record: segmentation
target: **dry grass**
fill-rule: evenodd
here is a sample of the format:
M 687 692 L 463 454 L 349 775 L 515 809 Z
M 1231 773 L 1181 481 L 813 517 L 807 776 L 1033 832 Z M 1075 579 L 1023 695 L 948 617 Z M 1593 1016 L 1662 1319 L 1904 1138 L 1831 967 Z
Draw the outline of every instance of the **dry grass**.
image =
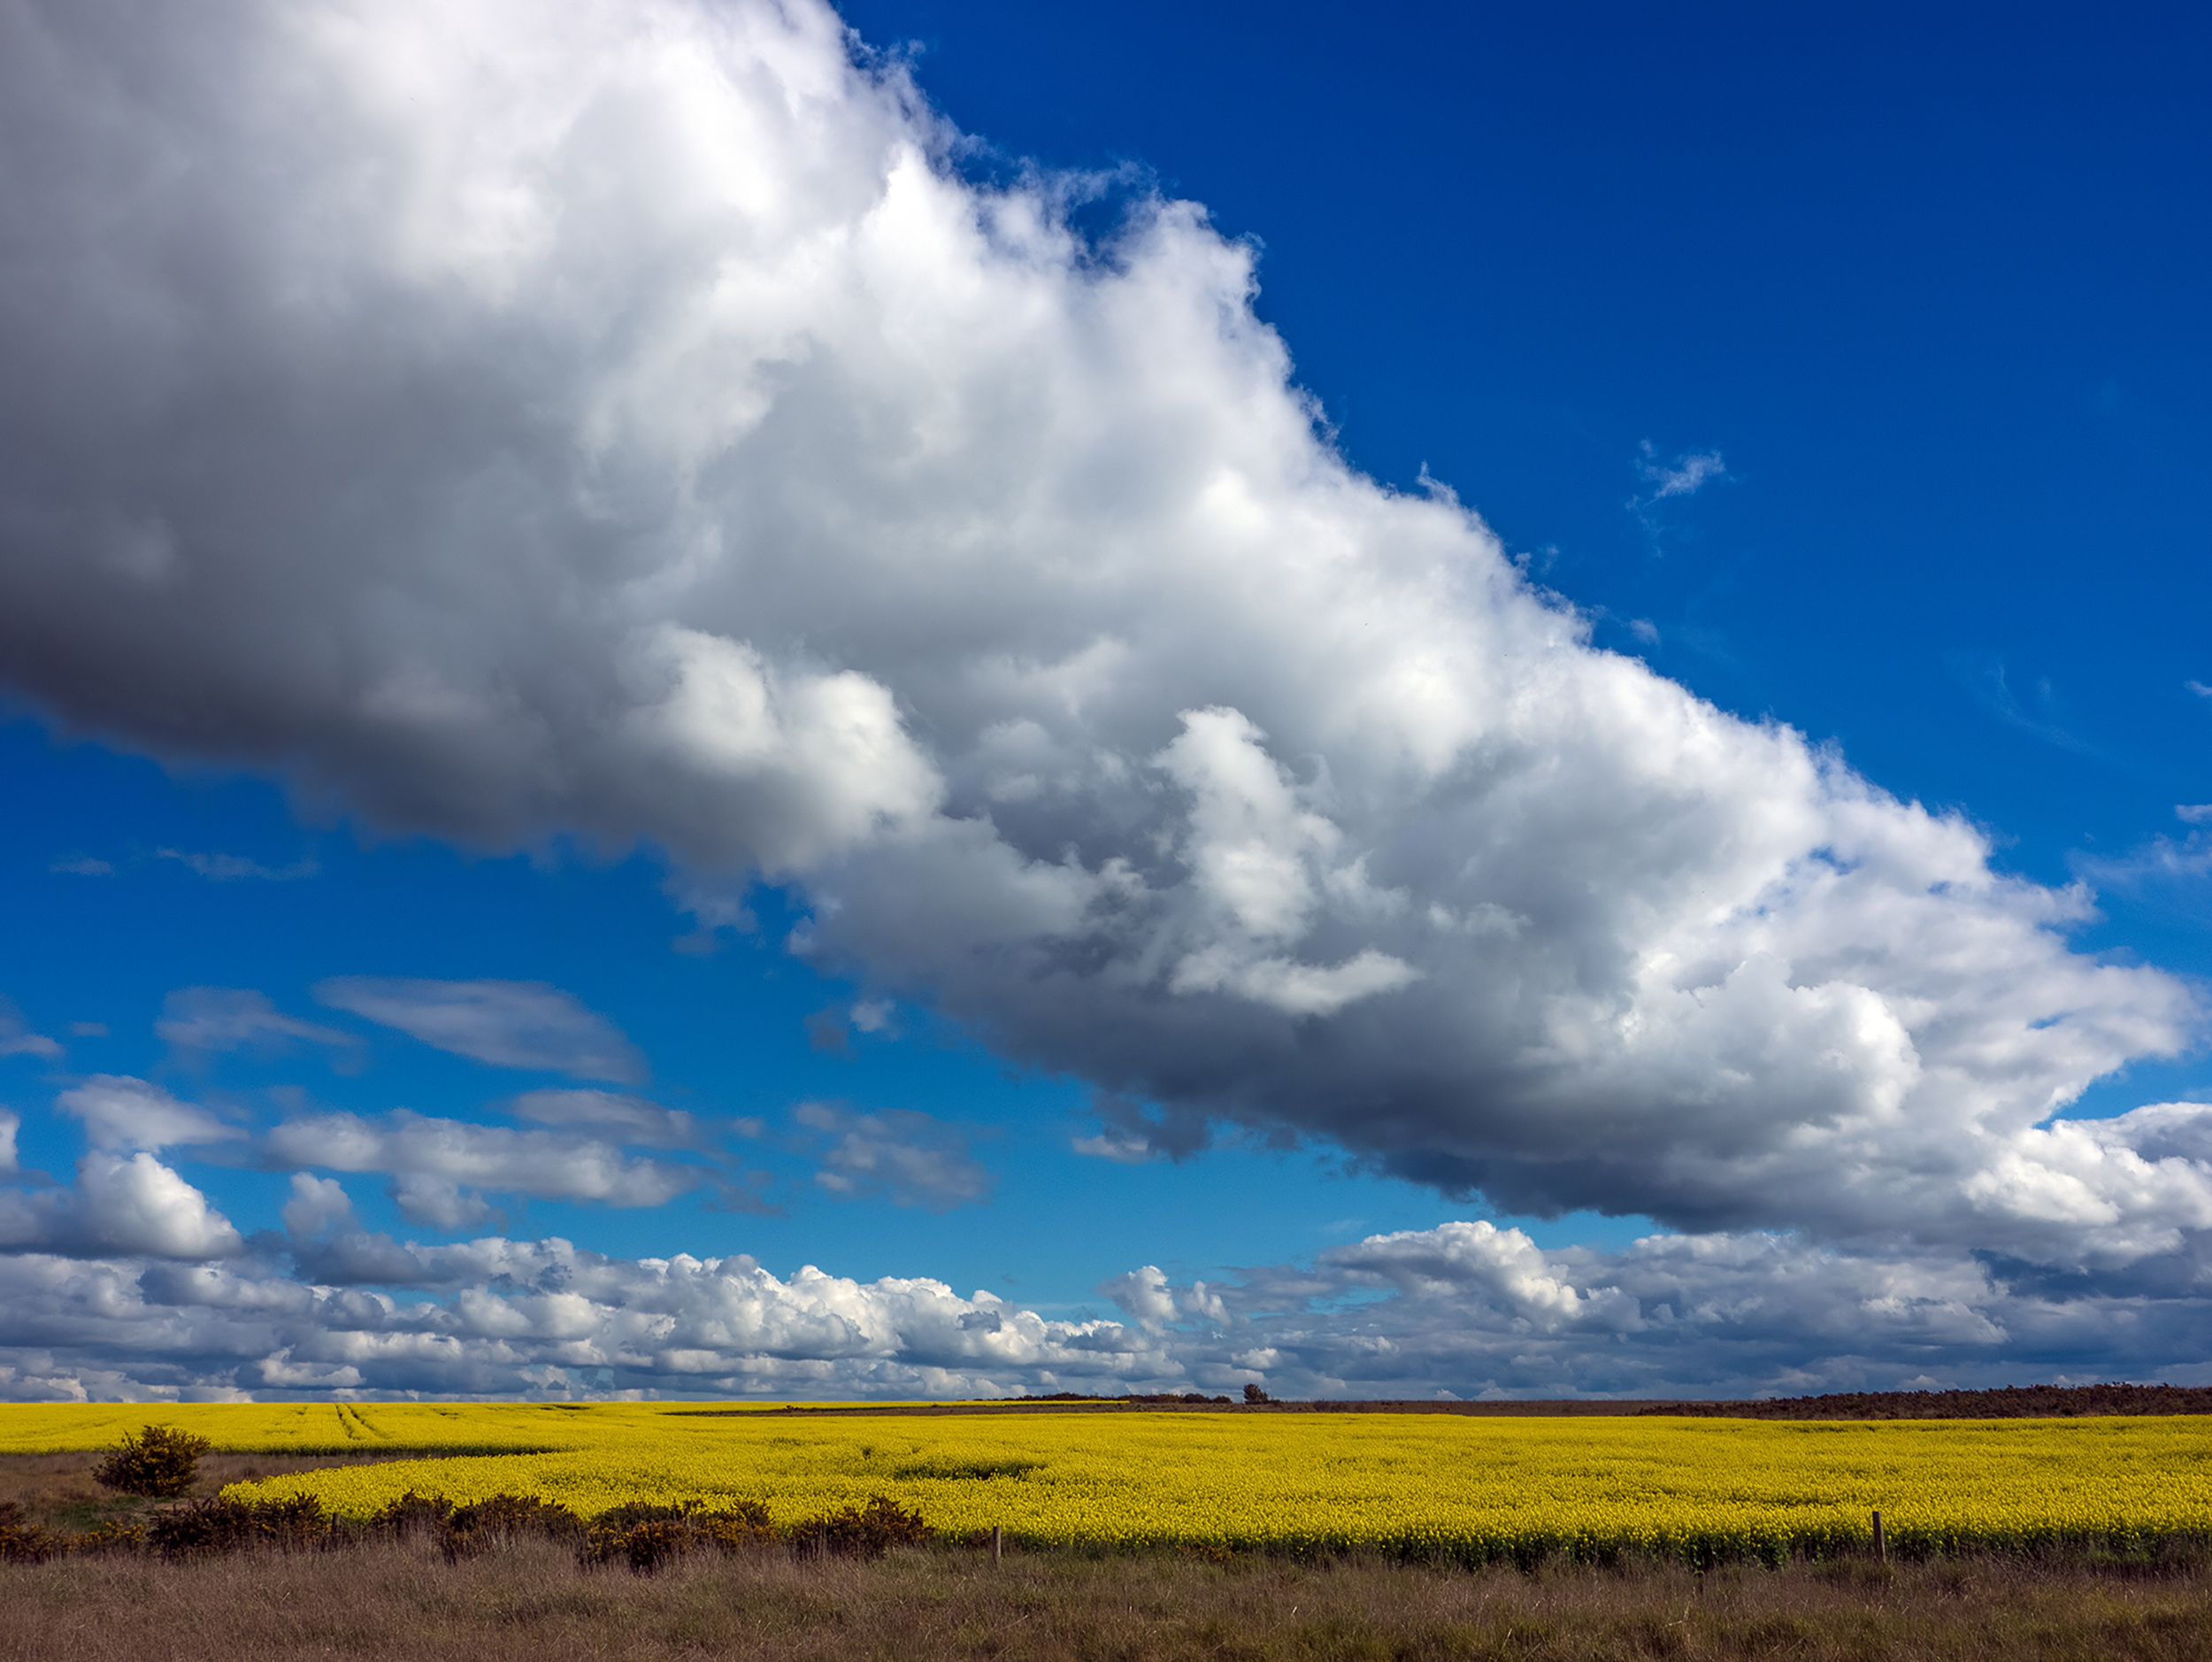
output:
M 903 1662 L 956 1658 L 1676 1658 L 2159 1659 L 2212 1657 L 2212 1574 L 2200 1564 L 2157 1574 L 1991 1562 L 1880 1566 L 1860 1563 L 1692 1573 L 1677 1569 L 1453 1572 L 1372 1562 L 1240 1558 L 1222 1566 L 1176 1556 L 1018 1555 L 995 1571 L 985 1554 L 910 1549 L 873 1563 L 795 1558 L 781 1549 L 728 1558 L 702 1554 L 654 1577 L 578 1569 L 571 1551 L 534 1540 L 484 1558 L 450 1566 L 426 1543 L 384 1543 L 343 1553 L 250 1555 L 196 1564 L 137 1558 L 81 1559 L 0 1568 L 0 1655 L 90 1662 L 328 1658 L 545 1662 L 568 1658 L 879 1658 Z

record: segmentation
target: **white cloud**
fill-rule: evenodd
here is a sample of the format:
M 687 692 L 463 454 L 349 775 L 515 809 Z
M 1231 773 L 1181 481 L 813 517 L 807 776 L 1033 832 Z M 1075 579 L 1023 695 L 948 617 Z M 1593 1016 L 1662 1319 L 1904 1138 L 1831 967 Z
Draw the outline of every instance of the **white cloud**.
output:
M 475 1227 L 493 1215 L 477 1190 L 592 1201 L 627 1207 L 658 1205 L 700 1185 L 709 1175 L 700 1167 L 626 1157 L 615 1143 L 588 1136 L 548 1131 L 523 1131 L 419 1115 L 403 1109 L 377 1119 L 342 1113 L 288 1119 L 267 1133 L 261 1143 L 264 1158 L 278 1165 L 389 1175 L 394 1198 L 409 1218 L 448 1231 Z
M 178 862 L 201 877 L 218 883 L 242 881 L 294 881 L 319 873 L 319 863 L 307 857 L 283 867 L 273 867 L 246 857 L 214 852 L 200 852 L 163 848 L 157 850 L 157 858 Z
M 236 1127 L 226 1124 L 203 1109 L 180 1101 L 165 1090 L 133 1076 L 100 1074 L 59 1094 L 58 1106 L 84 1122 L 88 1139 L 96 1150 L 157 1150 L 177 1145 L 201 1144 L 242 1137 L 247 1134 Z
M 1614 1252 L 1541 1250 L 1521 1232 L 1472 1220 L 1365 1238 L 1300 1264 L 1250 1270 L 1233 1281 L 1179 1285 L 1149 1265 L 1105 1283 L 1126 1320 L 1053 1320 L 981 1290 L 964 1297 L 926 1276 L 857 1281 L 808 1266 L 780 1278 L 748 1257 L 611 1259 L 559 1241 L 484 1238 L 436 1246 L 365 1232 L 335 1181 L 296 1176 L 285 1218 L 298 1280 L 250 1255 L 150 1158 L 107 1157 L 85 1189 L 140 1181 L 157 1204 L 104 1204 L 104 1225 L 134 1218 L 135 1245 L 72 1220 L 50 1204 L 26 1236 L 19 1194 L 0 1192 L 0 1398 L 316 1389 L 498 1396 L 629 1391 L 704 1396 L 984 1396 L 1060 1389 L 1233 1391 L 1256 1375 L 1279 1397 L 1730 1396 L 2113 1377 L 2212 1383 L 2200 1341 L 2208 1312 L 2202 1241 L 2158 1271 L 2052 1273 L 1967 1252 L 1838 1251 L 1787 1234 L 1655 1235 Z M 56 1255 L 70 1230 L 77 1250 L 116 1254 L 104 1259 Z
M 57 873 L 88 876 L 111 875 L 115 869 L 111 862 L 87 856 L 59 857 L 50 864 L 49 870 Z
M 937 1212 L 987 1199 L 995 1181 L 990 1172 L 971 1156 L 968 1133 L 923 1112 L 895 1110 L 875 1115 L 860 1114 L 837 1105 L 818 1102 L 801 1104 L 791 1114 L 795 1123 L 832 1139 L 820 1154 L 815 1182 L 828 1192 L 849 1198 L 883 1197 L 902 1206 L 918 1205 Z
M 244 1243 L 228 1220 L 210 1206 L 204 1196 L 147 1151 L 125 1155 L 96 1149 L 80 1161 L 76 1184 L 71 1189 L 0 1189 L 0 1251 L 65 1254 L 74 1258 L 98 1256 L 153 1257 L 203 1260 L 235 1256 L 244 1250 Z
M 20 1126 L 20 1116 L 12 1112 L 0 1110 L 0 1178 L 14 1178 L 21 1172 L 18 1147 L 18 1140 Z
M 357 18 L 220 0 L 182 12 L 31 0 L 0 12 L 0 96 L 11 143 L 47 158 L 0 214 L 0 422 L 19 437 L 1 456 L 0 654 L 14 690 L 63 722 L 173 758 L 268 768 L 369 824 L 503 849 L 562 837 L 668 850 L 686 895 L 738 896 L 752 871 L 787 874 L 814 906 L 794 943 L 826 967 L 966 1021 L 1010 1059 L 1095 1083 L 1118 1132 L 1186 1153 L 1221 1122 L 1332 1141 L 1380 1171 L 1517 1209 L 1609 1208 L 1694 1231 L 1793 1228 L 1826 1241 L 2078 1265 L 2193 1238 L 2194 1179 L 2127 1146 L 2149 1123 L 2062 1136 L 2045 1125 L 2095 1080 L 2203 1035 L 2200 998 L 2177 978 L 2070 950 L 2091 897 L 1998 874 L 1974 826 L 1890 797 L 1788 727 L 1740 721 L 1590 640 L 1586 620 L 1533 588 L 1450 493 L 1394 494 L 1345 465 L 1252 306 L 1254 256 L 1186 203 L 1141 203 L 1110 247 L 1084 246 L 1048 181 L 975 187 L 900 70 L 856 65 L 835 15 L 809 0 L 580 0 L 553 16 L 520 0 L 394 0 Z M 626 1083 L 643 1065 L 619 1034 L 550 987 L 349 980 L 325 984 L 326 1000 L 478 1059 Z M 862 1140 L 826 1179 L 950 1196 L 912 1137 L 846 1129 Z M 1651 454 L 1654 503 L 1724 478 L 1719 456 Z
M 1694 496 L 1708 483 L 1730 479 L 1720 451 L 1685 453 L 1664 464 L 1659 460 L 1656 450 L 1647 440 L 1640 444 L 1640 458 L 1636 465 L 1637 476 L 1655 489 L 1632 505 L 1644 506 L 1671 497 Z
M 1099 1289 L 1141 1327 L 1157 1332 L 1178 1315 L 1175 1301 L 1164 1273 L 1155 1266 L 1147 1266 L 1102 1282 Z
M 1119 1127 L 1110 1127 L 1096 1135 L 1074 1139 L 1071 1145 L 1074 1151 L 1089 1158 L 1102 1158 L 1120 1164 L 1143 1164 L 1152 1162 L 1164 1157 L 1147 1138 Z
M 227 1050 L 254 1047 L 280 1046 L 291 1039 L 338 1047 L 360 1043 L 354 1035 L 282 1014 L 264 994 L 250 989 L 198 987 L 171 992 L 155 1025 L 156 1035 L 173 1046 L 201 1050 Z
M 576 1077 L 631 1082 L 645 1077 L 645 1059 L 617 1028 L 566 992 L 542 983 L 488 981 L 445 981 L 397 978 L 337 977 L 319 982 L 312 991 L 319 1002 L 406 1033 L 426 1043 L 494 1066 L 567 1073 Z
M 204 1195 L 147 1152 L 127 1157 L 95 1150 L 80 1162 L 78 1222 L 86 1245 L 94 1250 L 193 1259 L 216 1258 L 239 1253 L 243 1243 L 227 1220 L 210 1207 Z
M 306 1173 L 296 1173 L 291 1178 L 291 1196 L 281 1209 L 281 1221 L 288 1233 L 296 1237 L 311 1237 L 339 1228 L 354 1229 L 358 1227 L 350 1201 L 342 1184 L 334 1179 L 320 1179 Z

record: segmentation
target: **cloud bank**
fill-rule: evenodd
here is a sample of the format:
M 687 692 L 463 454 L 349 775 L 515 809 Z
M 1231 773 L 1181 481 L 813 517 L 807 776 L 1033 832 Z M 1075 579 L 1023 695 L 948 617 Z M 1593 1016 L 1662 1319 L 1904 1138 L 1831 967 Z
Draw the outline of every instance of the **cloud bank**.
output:
M 364 1230 L 337 1181 L 297 1176 L 281 1235 L 216 1263 L 27 1252 L 0 1257 L 0 1395 L 19 1398 L 273 1398 L 333 1392 L 440 1396 L 987 1396 L 1069 1389 L 1231 1392 L 1256 1381 L 1282 1397 L 1589 1396 L 1671 1397 L 2005 1383 L 2026 1366 L 2040 1378 L 2082 1382 L 2119 1375 L 2205 1382 L 2200 1299 L 2153 1281 L 2100 1300 L 1962 1255 L 1837 1253 L 1772 1234 L 1652 1237 L 1616 1253 L 1541 1251 L 1521 1232 L 1470 1220 L 1350 1243 L 1304 1264 L 1254 1269 L 1215 1283 L 1179 1284 L 1146 1265 L 1099 1289 L 1119 1309 L 1057 1319 L 925 1277 L 859 1281 L 809 1266 L 780 1278 L 749 1257 L 615 1259 L 557 1239 L 416 1243 Z
M 1742 721 L 1609 651 L 1447 492 L 1401 495 L 1347 466 L 1253 306 L 1253 256 L 1187 202 L 1142 200 L 1103 244 L 1068 228 L 1065 180 L 979 186 L 900 65 L 872 60 L 809 0 L 581 0 L 554 16 L 515 0 L 152 7 L 120 0 L 8 0 L 0 32 L 0 665 L 56 723 L 150 753 L 279 772 L 310 808 L 500 849 L 569 835 L 664 850 L 709 918 L 730 916 L 757 876 L 791 885 L 813 909 L 794 947 L 882 994 L 933 1003 L 1007 1057 L 1091 1081 L 1113 1158 L 1190 1153 L 1224 1126 L 1333 1144 L 1378 1170 L 1516 1210 L 1642 1212 L 1700 1241 L 1789 1238 L 1859 1264 L 1995 1262 L 2199 1287 L 2212 1216 L 2211 1107 L 2170 1104 L 2091 1125 L 2055 1120 L 2094 1079 L 2198 1041 L 2203 1000 L 2175 976 L 2071 950 L 2093 897 L 2000 874 L 1978 828 L 1893 798 L 1789 727 Z M 634 1083 L 642 1059 L 548 988 L 326 981 L 322 1001 L 482 1060 Z M 962 1174 L 855 1123 L 835 1173 L 932 1200 Z M 419 1127 L 350 1131 L 393 1170 Z M 1719 474 L 1701 456 L 1653 481 L 1663 496 Z

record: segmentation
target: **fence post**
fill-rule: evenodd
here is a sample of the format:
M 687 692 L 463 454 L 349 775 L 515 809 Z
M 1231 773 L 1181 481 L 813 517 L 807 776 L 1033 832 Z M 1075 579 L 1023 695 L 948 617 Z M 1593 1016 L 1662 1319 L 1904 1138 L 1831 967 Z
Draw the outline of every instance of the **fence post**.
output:
M 991 1530 L 990 1544 L 992 1562 L 995 1569 L 1002 1562 L 1002 1530 L 1001 1526 L 994 1525 Z
M 1873 1542 L 1878 1561 L 1886 1564 L 1886 1546 L 1883 1522 L 1881 1514 L 1878 1510 L 1872 1512 Z

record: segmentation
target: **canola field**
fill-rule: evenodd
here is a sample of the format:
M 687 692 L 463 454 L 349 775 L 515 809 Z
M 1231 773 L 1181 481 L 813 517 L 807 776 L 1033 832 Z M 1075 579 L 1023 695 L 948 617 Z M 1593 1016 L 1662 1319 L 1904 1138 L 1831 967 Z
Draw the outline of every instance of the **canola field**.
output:
M 332 1512 L 364 1518 L 411 1490 L 464 1503 L 505 1492 L 545 1497 L 587 1517 L 624 1502 L 763 1502 L 782 1527 L 884 1494 L 952 1535 L 1002 1525 L 1010 1540 L 1040 1545 L 1356 1546 L 1476 1561 L 1559 1550 L 1587 1558 L 1633 1549 L 1664 1556 L 1779 1558 L 1864 1546 L 1878 1508 L 1893 1546 L 1913 1552 L 2087 1541 L 2123 1547 L 2212 1534 L 2212 1419 L 2185 1417 L 1903 1422 L 1792 1422 L 1678 1419 L 1486 1419 L 1437 1415 L 1035 1412 L 934 1418 L 701 1414 L 694 1404 L 386 1405 L 0 1407 L 0 1450 L 98 1446 L 153 1418 L 186 1427 L 233 1450 L 435 1450 L 445 1452 L 234 1484 L 225 1493 L 254 1501 L 312 1493 Z
M 340 1402 L 256 1404 L 0 1404 L 0 1453 L 49 1452 L 106 1447 L 152 1420 L 168 1424 L 208 1438 L 216 1450 L 235 1452 L 357 1455 L 385 1451 L 489 1454 L 575 1449 L 603 1440 L 618 1423 L 645 1426 L 670 1411 L 671 1404 L 355 1404 Z M 567 1419 L 572 1413 L 589 1416 L 595 1429 L 584 1435 Z

